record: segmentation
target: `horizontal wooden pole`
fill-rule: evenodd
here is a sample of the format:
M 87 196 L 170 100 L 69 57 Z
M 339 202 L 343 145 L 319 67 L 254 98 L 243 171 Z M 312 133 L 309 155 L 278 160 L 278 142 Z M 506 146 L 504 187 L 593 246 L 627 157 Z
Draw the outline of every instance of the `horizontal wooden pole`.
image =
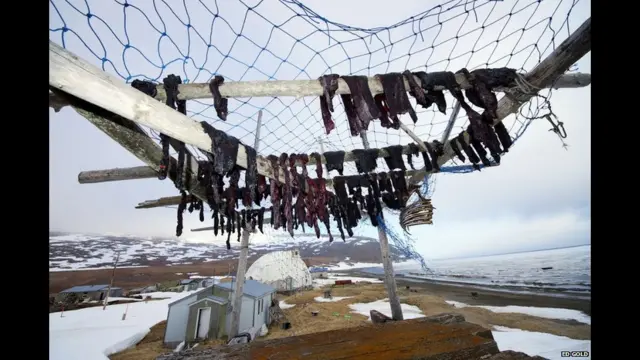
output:
M 155 170 L 148 166 L 136 166 L 138 167 L 122 168 L 117 168 L 105 170 L 83 171 L 78 174 L 78 180 L 80 184 L 85 184 L 106 182 L 128 180 L 153 178 L 157 178 L 158 174 Z
M 270 81 L 255 81 L 225 82 L 220 87 L 221 96 L 232 98 L 253 97 L 292 96 L 296 97 L 307 96 L 321 96 L 323 91 L 317 80 L 272 80 Z M 204 83 L 180 84 L 178 98 L 185 100 L 204 99 L 212 97 L 208 85 Z M 562 74 L 553 86 L 555 88 L 576 88 L 588 86 L 591 82 L 591 75 L 584 73 Z M 373 93 L 382 93 L 382 88 L 380 83 L 375 77 L 369 77 L 369 86 Z M 55 95 L 50 95 L 49 106 L 58 111 L 67 104 L 57 99 Z M 350 92 L 344 80 L 340 79 L 337 94 L 349 94 Z M 163 85 L 158 85 L 156 99 L 162 101 L 166 100 L 166 95 Z M 459 73 L 456 78 L 463 88 L 468 88 L 469 84 Z M 420 79 L 415 78 L 417 83 L 421 84 Z M 506 89 L 495 89 L 502 92 Z

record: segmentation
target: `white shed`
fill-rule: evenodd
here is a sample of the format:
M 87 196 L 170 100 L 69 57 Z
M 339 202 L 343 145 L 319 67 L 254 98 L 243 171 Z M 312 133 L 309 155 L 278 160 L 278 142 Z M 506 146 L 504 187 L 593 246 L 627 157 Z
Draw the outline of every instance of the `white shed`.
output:
M 272 252 L 264 255 L 254 262 L 246 272 L 246 279 L 253 279 L 272 286 L 278 291 L 289 291 L 312 286 L 312 278 L 307 266 L 300 256 L 298 249 Z

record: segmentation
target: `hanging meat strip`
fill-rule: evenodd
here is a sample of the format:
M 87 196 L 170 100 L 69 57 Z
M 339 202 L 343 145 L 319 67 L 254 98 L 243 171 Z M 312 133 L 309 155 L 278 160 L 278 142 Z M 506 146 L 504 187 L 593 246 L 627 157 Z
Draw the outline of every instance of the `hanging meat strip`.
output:
M 424 144 L 428 151 L 429 156 L 431 159 L 431 163 L 434 172 L 439 172 L 440 168 L 437 159 L 438 161 L 438 156 L 435 150 L 431 144 L 427 141 Z
M 371 188 L 373 191 L 373 196 L 375 204 L 376 214 L 377 215 L 383 216 L 382 208 L 382 204 L 380 202 L 381 194 L 380 189 L 378 183 L 377 175 L 375 174 L 369 174 L 369 181 Z
M 404 171 L 406 170 L 402 155 L 403 155 L 403 145 L 394 145 L 392 146 L 385 147 L 382 149 L 386 150 L 389 155 L 386 157 L 384 159 L 390 171 L 391 170 L 400 169 Z
M 315 202 L 315 211 L 317 215 L 318 220 L 324 223 L 329 232 L 329 218 L 326 212 L 326 183 L 323 177 L 323 172 L 321 159 L 321 155 L 315 151 L 309 156 L 316 161 L 316 175 L 317 177 L 315 181 L 316 185 L 314 190 L 316 191 Z M 317 227 L 316 234 L 319 237 L 320 232 L 317 223 L 313 225 L 315 230 Z M 330 240 L 332 238 L 330 231 L 329 233 Z
M 458 145 L 458 143 L 456 139 L 454 138 L 449 141 L 449 143 L 452 149 L 460 161 L 463 162 L 467 159 L 465 157 L 462 153 Z
M 480 170 L 478 164 L 480 161 L 479 157 L 477 155 L 474 151 L 464 139 L 464 132 L 461 132 L 458 136 L 457 138 L 460 145 L 464 153 L 466 154 L 473 166 L 476 170 Z
M 351 100 L 358 120 L 360 121 L 360 128 L 363 130 L 367 130 L 371 120 L 376 119 L 380 117 L 380 112 L 376 106 L 368 84 L 368 78 L 365 76 L 342 76 L 341 78 L 344 80 L 349 88 L 350 92 L 349 100 Z M 343 96 L 343 102 L 345 99 Z
M 393 185 L 395 190 L 395 194 L 397 198 L 401 203 L 401 206 L 404 207 L 406 203 L 410 196 L 410 193 L 407 186 L 405 175 L 405 171 L 392 171 L 390 174 Z
M 494 69 L 478 69 L 469 73 L 468 70 L 463 68 L 458 72 L 464 74 L 472 88 L 465 90 L 465 94 L 469 101 L 474 105 L 484 109 L 488 115 L 485 121 L 491 125 L 497 117 L 497 111 L 498 101 L 493 89 L 497 87 L 509 87 L 514 85 L 517 74 L 515 69 L 504 68 Z
M 293 229 L 293 200 L 291 178 L 289 169 L 288 165 L 288 154 L 282 153 L 279 159 L 279 163 L 280 167 L 284 174 L 285 182 L 283 187 L 284 207 L 283 212 L 287 223 L 287 227 L 286 229 L 292 237 L 294 236 Z
M 201 124 L 203 131 L 211 138 L 212 143 L 210 152 L 214 155 L 214 172 L 221 174 L 226 174 L 236 165 L 239 144 L 239 140 L 232 136 L 228 135 L 224 132 L 216 129 L 206 122 L 202 120 Z
M 397 117 L 393 119 L 393 122 L 389 117 L 389 108 L 384 94 L 378 94 L 374 96 L 374 102 L 380 113 L 379 119 L 382 127 L 387 128 L 400 129 L 400 124 L 399 120 Z
M 508 152 L 508 150 L 511 146 L 512 144 L 512 140 L 507 129 L 506 128 L 503 122 L 498 122 L 498 123 L 494 125 L 494 129 L 502 146 L 504 152 Z
M 320 96 L 320 106 L 323 120 L 327 136 L 335 127 L 335 124 L 331 116 L 334 111 L 332 100 L 338 87 L 338 83 L 339 75 L 335 74 L 331 74 L 329 75 L 324 75 L 318 79 L 323 88 L 323 95 Z
M 209 88 L 211 92 L 213 97 L 214 107 L 216 111 L 217 115 L 221 120 L 226 121 L 228 113 L 228 99 L 222 97 L 218 87 L 224 83 L 224 79 L 221 75 L 217 75 L 209 82 Z
M 413 156 L 419 154 L 420 150 L 418 146 L 414 143 L 409 143 L 408 145 L 407 162 L 413 171 L 415 168 L 413 164 Z
M 376 169 L 377 165 L 378 151 L 377 149 L 356 149 L 352 151 L 355 158 L 355 162 L 356 168 L 359 173 L 367 173 L 372 171 Z
M 418 118 L 413 108 L 412 107 L 406 92 L 403 75 L 400 73 L 388 73 L 374 76 L 381 82 L 387 106 L 389 110 L 389 117 L 392 119 L 398 119 L 399 115 L 404 114 L 408 112 L 414 123 L 416 123 Z
M 245 149 L 247 157 L 247 167 L 245 173 L 245 185 L 246 191 L 248 198 L 248 203 L 244 206 L 251 206 L 251 204 L 255 199 L 255 191 L 258 184 L 257 175 L 258 177 L 257 166 L 257 154 L 255 149 L 249 146 L 245 145 Z
M 328 173 L 335 170 L 341 175 L 343 175 L 344 167 L 344 161 L 345 151 L 330 151 L 322 154 L 326 160 L 326 165 Z
M 479 140 L 474 136 L 473 128 L 470 125 L 467 129 L 468 134 L 469 132 L 470 140 L 470 144 L 471 146 L 475 151 L 478 155 L 481 161 L 484 166 L 490 166 L 491 164 L 487 157 L 487 152 L 483 147 Z
M 219 221 L 219 215 L 217 207 L 212 210 L 212 217 L 214 220 L 213 231 L 214 229 L 214 235 L 216 236 L 218 235 Z
M 409 86 L 408 94 L 412 96 L 416 99 L 416 103 L 420 105 L 424 108 L 429 108 L 433 104 L 433 100 L 427 97 L 424 90 L 417 82 L 413 74 L 409 70 L 405 70 L 402 74 L 406 79 Z
M 183 214 L 187 206 L 187 195 L 185 191 L 181 191 L 181 200 L 178 207 L 177 213 L 177 217 L 176 236 L 179 237 L 181 236 L 183 229 Z
M 230 185 L 225 191 L 225 199 L 227 203 L 227 210 L 226 215 L 231 217 L 231 214 L 235 214 L 235 209 L 237 208 L 238 194 L 238 185 L 240 177 L 240 168 L 236 166 L 228 173 L 229 181 Z
M 273 168 L 274 178 L 270 179 L 270 193 L 272 206 L 271 217 L 273 225 L 273 228 L 277 230 L 280 226 L 280 203 L 281 199 L 280 198 L 278 189 L 280 185 L 278 180 L 279 178 L 279 165 L 278 158 L 274 155 L 269 155 L 267 158 Z

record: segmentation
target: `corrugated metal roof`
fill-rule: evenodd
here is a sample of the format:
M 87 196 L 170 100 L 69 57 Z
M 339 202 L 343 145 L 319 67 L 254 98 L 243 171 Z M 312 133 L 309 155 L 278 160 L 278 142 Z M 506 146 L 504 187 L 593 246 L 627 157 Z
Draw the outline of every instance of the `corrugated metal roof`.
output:
M 62 291 L 61 293 L 65 293 L 92 292 L 98 291 L 105 290 L 110 286 L 108 285 L 85 285 L 81 286 L 76 286 Z M 119 287 L 112 287 L 111 290 L 121 289 Z
M 186 285 L 194 282 L 198 282 L 200 280 L 196 279 L 182 279 L 184 280 L 180 280 L 180 284 L 182 285 Z
M 243 293 L 250 296 L 255 297 L 259 297 L 276 291 L 276 289 L 266 284 L 264 284 L 255 280 L 247 279 L 245 282 L 243 289 Z M 222 283 L 217 284 L 213 286 L 215 286 L 229 290 L 233 293 L 235 286 L 235 280 L 234 282 Z
M 309 270 L 311 273 L 320 272 L 328 272 L 328 268 L 324 267 L 312 267 L 314 268 L 309 268 Z

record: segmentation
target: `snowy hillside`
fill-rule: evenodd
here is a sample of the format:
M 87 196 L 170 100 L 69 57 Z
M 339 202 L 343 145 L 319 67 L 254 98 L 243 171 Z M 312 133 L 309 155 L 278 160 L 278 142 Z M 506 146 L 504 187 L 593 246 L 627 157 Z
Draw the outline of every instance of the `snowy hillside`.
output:
M 232 250 L 227 250 L 224 242 L 227 236 L 215 238 L 210 242 L 198 242 L 191 240 L 182 240 L 122 235 L 97 235 L 50 232 L 50 258 L 49 263 L 50 271 L 94 268 L 106 268 L 112 266 L 116 252 L 120 250 L 119 267 L 148 266 L 168 266 L 182 264 L 190 264 L 236 258 L 239 252 L 237 235 L 232 234 Z M 269 252 L 297 248 L 303 258 L 316 257 L 327 257 L 336 262 L 347 260 L 354 262 L 379 262 L 379 244 L 376 239 L 363 237 L 351 238 L 344 242 L 340 239 L 330 243 L 326 237 L 317 238 L 313 236 L 303 235 L 292 238 L 287 235 L 279 234 L 267 235 L 257 234 L 251 236 L 249 257 L 256 257 Z M 393 260 L 403 260 L 398 254 L 392 246 Z

